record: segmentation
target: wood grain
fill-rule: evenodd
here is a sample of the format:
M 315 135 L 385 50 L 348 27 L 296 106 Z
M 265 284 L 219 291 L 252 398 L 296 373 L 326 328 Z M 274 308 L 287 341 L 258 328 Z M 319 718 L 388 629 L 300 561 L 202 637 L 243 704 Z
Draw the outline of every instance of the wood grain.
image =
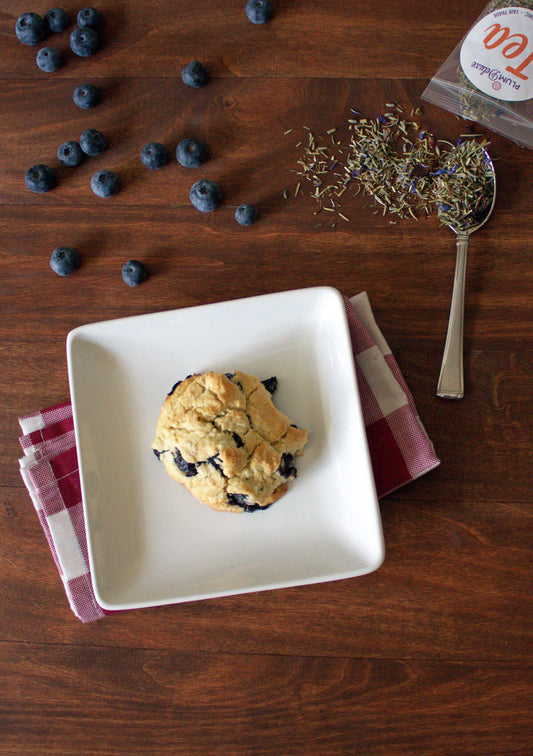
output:
M 246 21 L 243 0 L 93 2 L 106 16 L 102 50 L 88 60 L 70 54 L 67 33 L 49 40 L 64 52 L 65 66 L 47 76 L 35 68 L 35 50 L 16 42 L 14 20 L 28 7 L 17 0 L 5 0 L 0 11 L 1 138 L 0 143 L 0 391 L 2 426 L 0 437 L 0 754 L 23 756 L 158 754 L 363 754 L 367 756 L 529 756 L 533 751 L 532 525 L 533 391 L 532 152 L 419 99 L 427 83 L 484 8 L 481 2 L 423 2 L 276 0 L 274 20 L 260 28 Z M 362 578 L 114 614 L 85 626 L 70 611 L 55 564 L 18 470 L 20 416 L 69 398 L 64 339 L 70 330 L 84 323 L 318 285 L 330 285 L 348 296 L 366 289 L 378 322 L 397 359 L 442 464 L 438 469 L 380 501 L 387 556 L 381 569 Z M 498 198 L 492 221 L 472 237 L 468 259 L 465 322 L 465 399 L 446 403 L 434 396 L 447 324 L 455 258 L 453 234 L 433 216 L 391 224 L 367 198 L 346 191 L 335 229 L 316 210 L 305 181 L 295 197 L 303 126 L 320 136 L 332 127 L 344 139 L 352 107 L 370 118 L 384 112 L 389 101 L 402 105 L 406 116 L 421 105 L 420 126 L 453 143 L 466 128 L 488 137 L 497 168 Z M 212 155 L 200 172 L 221 184 L 226 202 L 215 214 L 198 214 L 188 202 L 189 188 L 201 173 L 180 168 L 173 156 L 176 145 L 185 135 L 205 139 Z M 108 141 L 108 151 L 73 170 L 59 166 L 57 147 L 90 127 L 101 129 Z M 80 270 L 66 280 L 51 274 L 48 257 L 58 245 L 75 246 L 83 260 Z M 39 161 L 57 170 L 58 187 L 43 196 L 25 190 L 24 171 Z M 104 166 L 119 172 L 123 190 L 109 201 L 96 198 L 88 186 L 93 173 Z M 207 87 L 194 91 L 181 83 L 181 68 L 195 57 L 207 64 L 213 77 Z M 163 141 L 173 158 L 163 170 L 147 171 L 138 159 L 144 143 Z M 92 111 L 80 111 L 72 102 L 72 89 L 86 80 L 101 86 L 103 102 Z M 119 274 L 123 263 L 134 256 L 148 264 L 150 278 L 136 290 L 125 287 Z M 244 200 L 260 207 L 261 221 L 246 230 L 234 223 L 234 209 Z M 80 5 L 63 3 L 74 17 Z

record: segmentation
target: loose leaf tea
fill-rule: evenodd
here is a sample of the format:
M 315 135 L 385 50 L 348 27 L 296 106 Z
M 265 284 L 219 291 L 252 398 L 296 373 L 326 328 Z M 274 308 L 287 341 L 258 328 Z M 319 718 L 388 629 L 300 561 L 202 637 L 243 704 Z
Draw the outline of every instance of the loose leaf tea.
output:
M 417 120 L 422 112 L 418 109 L 404 119 L 400 105 L 387 103 L 387 112 L 374 118 L 366 118 L 354 110 L 348 121 L 348 138 L 343 140 L 338 137 L 336 129 L 328 129 L 325 135 L 315 136 L 308 127 L 303 127 L 306 136 L 295 144 L 301 150 L 295 172 L 300 178 L 293 193 L 294 198 L 301 192 L 302 181 L 311 183 L 309 194 L 317 203 L 315 214 L 325 212 L 332 215 L 331 227 L 335 228 L 337 218 L 349 223 L 349 217 L 340 210 L 344 192 L 355 194 L 363 193 L 372 197 L 376 207 L 375 212 L 401 219 L 411 217 L 415 220 L 436 210 L 438 206 L 454 206 L 448 195 L 456 188 L 459 197 L 464 198 L 465 185 L 475 199 L 486 191 L 485 174 L 485 140 L 477 142 L 474 134 L 464 134 L 461 140 L 466 147 L 459 151 L 454 143 L 439 139 L 421 127 Z M 448 215 L 442 215 L 442 208 L 439 212 L 443 223 L 449 224 Z M 461 166 L 456 165 L 458 159 L 455 152 L 464 158 Z M 466 184 L 452 180 L 456 173 Z M 288 198 L 290 193 L 286 190 L 283 195 Z M 294 133 L 290 128 L 285 134 Z
M 435 193 L 435 198 L 441 222 L 451 226 L 457 230 L 467 230 L 482 221 L 491 205 L 494 188 L 494 177 L 489 157 L 480 142 L 470 141 L 462 143 L 448 153 L 439 170 Z

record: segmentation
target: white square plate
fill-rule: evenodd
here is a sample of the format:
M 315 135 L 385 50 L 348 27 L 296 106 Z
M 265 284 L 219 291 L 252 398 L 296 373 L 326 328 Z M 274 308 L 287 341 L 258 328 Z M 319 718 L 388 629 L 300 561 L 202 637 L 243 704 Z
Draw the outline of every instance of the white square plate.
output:
M 317 287 L 84 325 L 68 333 L 67 355 L 92 577 L 96 597 L 103 608 L 112 610 L 151 606 L 353 577 L 377 569 L 384 557 L 382 529 L 356 383 L 355 369 L 343 299 L 335 288 Z M 150 449 L 162 403 L 175 382 L 194 372 L 228 372 L 237 369 L 265 378 L 276 375 L 280 384 L 273 402 L 298 425 L 308 430 L 310 439 L 303 456 L 297 459 L 298 477 L 289 486 L 288 493 L 267 510 L 241 514 L 217 512 L 195 500 L 187 490 L 170 479 Z

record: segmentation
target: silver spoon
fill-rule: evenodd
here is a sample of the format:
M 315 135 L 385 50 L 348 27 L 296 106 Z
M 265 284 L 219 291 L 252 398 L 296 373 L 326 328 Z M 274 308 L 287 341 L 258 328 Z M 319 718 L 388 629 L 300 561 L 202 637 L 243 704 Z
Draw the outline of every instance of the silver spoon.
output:
M 488 153 L 484 150 L 486 158 L 486 168 L 492 175 L 492 196 L 490 200 L 485 206 L 481 216 L 474 224 L 468 225 L 462 220 L 448 225 L 456 235 L 456 260 L 452 296 L 447 333 L 440 373 L 436 393 L 438 397 L 449 399 L 461 399 L 464 395 L 463 360 L 463 339 L 465 284 L 467 250 L 470 235 L 484 225 L 489 218 L 495 205 L 496 195 L 496 176 L 494 166 Z

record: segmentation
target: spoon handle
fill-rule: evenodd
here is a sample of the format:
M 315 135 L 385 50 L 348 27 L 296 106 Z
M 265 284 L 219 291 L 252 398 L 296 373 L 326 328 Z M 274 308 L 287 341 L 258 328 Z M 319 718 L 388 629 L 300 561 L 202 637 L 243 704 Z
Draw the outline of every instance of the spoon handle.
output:
M 439 379 L 436 393 L 438 397 L 449 399 L 461 399 L 464 395 L 463 366 L 463 332 L 466 265 L 468 242 L 468 234 L 457 234 L 456 245 L 456 261 L 448 328 Z

